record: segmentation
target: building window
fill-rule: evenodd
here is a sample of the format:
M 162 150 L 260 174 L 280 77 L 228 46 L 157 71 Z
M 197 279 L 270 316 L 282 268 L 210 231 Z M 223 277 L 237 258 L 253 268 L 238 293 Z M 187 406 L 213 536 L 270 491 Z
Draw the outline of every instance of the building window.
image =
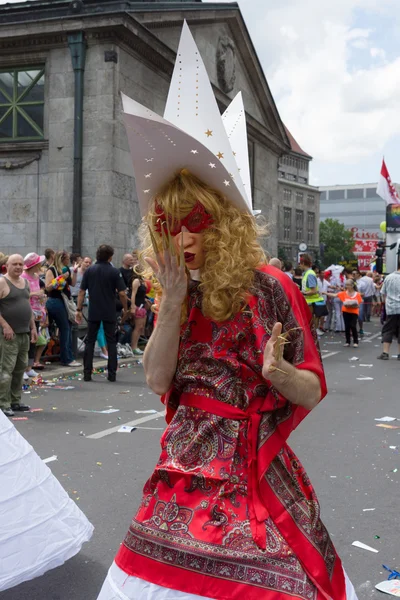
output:
M 314 195 L 310 194 L 307 195 L 307 200 L 310 204 L 314 203 L 315 199 Z
M 350 199 L 363 199 L 364 195 L 364 189 L 360 188 L 361 189 L 353 189 L 351 188 L 347 190 L 347 198 Z
M 25 68 L 11 70 L 0 70 L 0 143 L 15 140 L 20 141 L 24 140 L 43 139 L 44 98 L 44 67 Z
M 315 221 L 315 214 L 311 212 L 308 212 L 307 219 L 307 241 L 310 245 L 314 243 Z
M 307 184 L 307 179 L 303 177 L 298 177 L 299 184 L 300 183 Z
M 291 201 L 292 195 L 292 191 L 288 189 L 284 189 L 284 199 L 285 203 L 289 203 Z
M 303 202 L 303 197 L 304 199 L 303 192 L 301 192 L 297 191 L 296 194 L 296 203 L 301 202 Z
M 302 210 L 296 210 L 296 242 L 301 242 L 303 239 L 303 224 L 304 214 Z
M 329 190 L 329 199 L 332 200 L 343 200 L 345 197 L 345 190 Z
M 286 179 L 292 181 L 296 181 L 297 179 L 296 175 L 294 175 L 290 173 L 286 173 Z
M 290 240 L 291 238 L 291 227 L 292 209 L 288 207 L 284 207 L 284 223 L 283 236 L 284 240 Z

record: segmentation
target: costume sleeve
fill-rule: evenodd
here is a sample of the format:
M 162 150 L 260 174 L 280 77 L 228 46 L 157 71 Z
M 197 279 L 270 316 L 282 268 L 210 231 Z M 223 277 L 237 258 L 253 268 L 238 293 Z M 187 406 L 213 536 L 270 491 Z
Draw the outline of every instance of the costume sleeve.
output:
M 312 314 L 299 289 L 284 275 L 265 266 L 260 270 L 268 276 L 264 282 L 258 300 L 257 330 L 261 325 L 267 330 L 260 349 L 262 352 L 276 322 L 281 322 L 283 326 L 283 332 L 288 334 L 287 338 L 289 342 L 285 347 L 284 358 L 298 369 L 308 370 L 316 374 L 320 382 L 321 390 L 321 399 L 327 395 L 327 387 L 315 329 L 312 323 Z M 288 438 L 310 411 L 304 407 L 290 402 L 271 385 L 266 400 L 266 407 L 262 414 L 258 437 L 258 477 L 261 482 L 269 465 L 286 442 Z

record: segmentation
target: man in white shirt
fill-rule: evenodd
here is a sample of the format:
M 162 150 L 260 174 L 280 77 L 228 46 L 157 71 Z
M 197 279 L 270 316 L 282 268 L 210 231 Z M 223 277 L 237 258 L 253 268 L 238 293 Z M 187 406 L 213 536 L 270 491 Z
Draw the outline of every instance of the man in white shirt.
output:
M 328 300 L 327 294 L 329 286 L 329 282 L 325 279 L 325 272 L 321 270 L 318 275 L 317 281 L 318 285 L 318 290 L 323 298 L 326 304 L 327 304 L 327 298 Z M 319 328 L 321 331 L 325 331 L 325 323 L 326 317 L 321 317 L 319 323 Z
M 397 358 L 400 362 L 400 254 L 398 257 L 398 269 L 386 277 L 381 292 L 385 302 L 387 318 L 382 330 L 383 352 L 377 357 L 382 360 L 389 360 L 390 347 L 394 337 L 398 337 L 398 354 Z
M 358 291 L 363 298 L 363 303 L 360 307 L 359 320 L 360 331 L 360 335 L 363 335 L 363 322 L 370 322 L 371 318 L 372 305 L 375 292 L 375 285 L 373 279 L 367 274 L 363 276 L 357 269 L 353 273 L 354 278 L 356 282 Z

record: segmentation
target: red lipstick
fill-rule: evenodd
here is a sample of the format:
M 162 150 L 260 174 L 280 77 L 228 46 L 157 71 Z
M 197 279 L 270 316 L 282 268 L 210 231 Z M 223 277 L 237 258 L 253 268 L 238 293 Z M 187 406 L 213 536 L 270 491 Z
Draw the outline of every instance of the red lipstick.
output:
M 189 252 L 185 252 L 184 255 L 185 262 L 188 263 L 192 262 L 195 258 L 195 254 Z

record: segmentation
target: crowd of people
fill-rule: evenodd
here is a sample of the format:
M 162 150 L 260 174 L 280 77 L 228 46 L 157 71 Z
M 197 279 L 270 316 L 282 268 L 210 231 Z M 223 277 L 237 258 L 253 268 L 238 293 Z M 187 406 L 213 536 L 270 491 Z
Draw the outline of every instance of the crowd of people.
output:
M 302 255 L 299 266 L 295 267 L 288 261 L 283 262 L 276 258 L 272 258 L 269 264 L 283 271 L 297 284 L 311 307 L 318 335 L 322 336 L 326 332 L 345 333 L 345 347 L 350 347 L 352 340 L 354 348 L 358 347 L 360 337 L 364 336 L 364 323 L 370 322 L 372 316 L 379 317 L 383 326 L 382 331 L 383 351 L 377 358 L 388 361 L 390 345 L 395 337 L 399 339 L 398 360 L 400 360 L 400 256 L 399 260 L 399 270 L 385 277 L 374 271 L 362 272 L 358 269 L 351 269 L 338 265 L 332 265 L 325 270 L 312 263 L 311 256 Z
M 0 355 L 2 375 L 0 382 L 0 408 L 10 416 L 16 410 L 30 410 L 20 400 L 21 381 L 37 376 L 46 367 L 42 359 L 59 359 L 63 367 L 80 368 L 73 342 L 73 333 L 78 328 L 76 339 L 82 338 L 79 348 L 84 348 L 84 381 L 91 381 L 96 341 L 100 357 L 108 360 L 108 379 L 115 382 L 118 356 L 142 356 L 143 350 L 138 346 L 146 344 L 153 326 L 151 283 L 143 279 L 135 270 L 139 262 L 137 250 L 124 254 L 120 269 L 113 266 L 114 249 L 110 246 L 102 244 L 97 251 L 95 265 L 91 257 L 47 248 L 43 256 L 32 252 L 25 256 L 0 254 Z M 380 317 L 383 326 L 382 337 L 384 348 L 378 359 L 389 360 L 390 345 L 395 337 L 399 339 L 398 357 L 400 361 L 400 270 L 385 278 L 380 274 L 369 271 L 365 273 L 335 265 L 324 270 L 313 264 L 310 256 L 302 255 L 299 266 L 271 257 L 269 265 L 281 270 L 299 287 L 311 310 L 318 335 L 322 336 L 326 332 L 345 333 L 345 347 L 358 347 L 360 337 L 364 336 L 364 322 L 370 322 L 372 316 Z
M 96 342 L 101 357 L 108 360 L 108 380 L 115 381 L 118 356 L 141 356 L 144 352 L 138 345 L 144 346 L 151 332 L 153 320 L 151 290 L 151 283 L 142 279 L 134 270 L 139 261 L 136 249 L 124 255 L 121 267 L 117 269 L 112 263 L 115 249 L 105 244 L 98 248 L 94 265 L 92 258 L 47 248 L 43 256 L 32 252 L 25 256 L 0 254 L 0 407 L 7 416 L 13 416 L 15 411 L 28 411 L 29 407 L 21 402 L 21 383 L 39 375 L 46 367 L 45 362 L 58 359 L 63 366 L 75 369 L 83 365 L 76 360 L 77 348 L 84 349 L 84 372 L 86 381 L 90 380 L 93 367 L 93 358 Z

